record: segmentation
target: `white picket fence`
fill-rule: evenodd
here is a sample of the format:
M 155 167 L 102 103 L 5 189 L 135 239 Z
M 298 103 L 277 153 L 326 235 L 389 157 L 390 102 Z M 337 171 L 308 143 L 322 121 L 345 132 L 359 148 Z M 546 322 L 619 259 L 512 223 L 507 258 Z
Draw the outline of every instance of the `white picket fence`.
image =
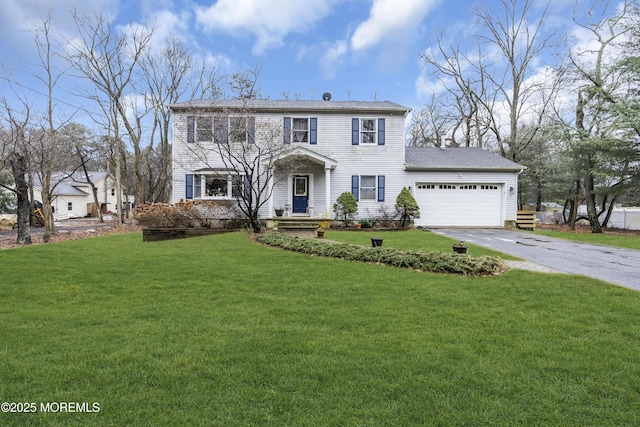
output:
M 640 230 L 640 207 L 630 207 L 626 208 L 616 208 L 615 207 L 607 227 L 632 230 Z M 536 216 L 539 223 L 548 224 L 559 224 L 563 222 L 562 213 L 540 212 L 536 212 Z M 586 210 L 579 209 L 579 215 L 586 215 Z

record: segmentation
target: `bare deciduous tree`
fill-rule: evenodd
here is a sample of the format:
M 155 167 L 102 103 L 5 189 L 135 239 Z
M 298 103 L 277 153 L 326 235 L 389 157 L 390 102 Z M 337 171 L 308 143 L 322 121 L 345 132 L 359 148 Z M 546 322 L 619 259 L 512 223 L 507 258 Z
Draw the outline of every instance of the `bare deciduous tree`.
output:
M 73 17 L 78 35 L 76 39 L 68 41 L 71 51 L 67 58 L 75 69 L 93 85 L 93 90 L 86 96 L 99 102 L 102 112 L 110 112 L 107 121 L 113 131 L 122 122 L 134 151 L 134 171 L 136 179 L 135 195 L 142 202 L 144 184 L 141 149 L 142 129 L 141 121 L 146 112 L 144 108 L 139 109 L 135 99 L 134 85 L 139 63 L 150 42 L 153 30 L 140 25 L 128 25 L 126 34 L 113 29 L 106 11 L 96 13 L 92 15 L 84 15 L 74 10 Z M 113 140 L 119 145 L 114 150 L 116 162 L 116 188 L 121 188 L 122 148 L 118 130 Z M 123 207 L 121 192 L 117 191 L 117 225 L 121 225 Z
M 426 67 L 427 75 L 435 81 L 440 90 L 436 95 L 440 109 L 446 109 L 451 117 L 455 117 L 446 133 L 452 145 L 488 147 L 492 146 L 508 159 L 517 161 L 519 153 L 530 143 L 534 135 L 519 133 L 519 129 L 536 123 L 540 123 L 547 107 L 550 91 L 543 80 L 531 80 L 532 75 L 538 71 L 535 67 L 535 62 L 551 45 L 553 34 L 543 35 L 542 28 L 548 16 L 547 8 L 535 17 L 534 0 L 500 0 L 498 8 L 485 4 L 475 9 L 475 16 L 481 30 L 458 45 L 450 43 L 444 34 L 439 34 L 435 48 L 426 50 L 421 57 Z M 434 134 L 443 130 L 431 129 Z
M 204 59 L 197 61 L 192 52 L 187 50 L 178 39 L 169 39 L 165 47 L 158 53 L 148 51 L 142 56 L 141 65 L 146 87 L 142 88 L 148 105 L 152 107 L 153 119 L 149 146 L 144 150 L 147 175 L 146 180 L 145 200 L 156 202 L 168 202 L 171 194 L 171 150 L 169 137 L 171 112 L 167 106 L 177 102 L 185 96 L 189 99 L 212 98 L 219 96 L 219 84 L 222 78 L 217 75 L 215 66 L 206 63 Z M 158 146 L 154 148 L 156 134 L 158 138 Z

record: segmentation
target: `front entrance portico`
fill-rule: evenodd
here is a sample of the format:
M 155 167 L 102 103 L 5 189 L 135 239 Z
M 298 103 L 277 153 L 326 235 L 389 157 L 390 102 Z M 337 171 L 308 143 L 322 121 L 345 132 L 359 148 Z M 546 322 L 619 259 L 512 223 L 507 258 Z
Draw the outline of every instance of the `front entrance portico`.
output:
M 283 167 L 280 172 L 287 176 L 287 183 L 285 187 L 287 192 L 286 198 L 281 194 L 277 195 L 279 200 L 286 200 L 286 205 L 290 206 L 290 212 L 294 215 L 312 216 L 330 219 L 331 205 L 331 171 L 337 167 L 337 161 L 303 147 L 295 147 L 280 158 L 287 161 L 276 162 L 276 168 Z M 270 216 L 274 211 L 274 184 L 272 179 L 270 191 L 271 196 L 267 203 Z M 316 186 L 320 187 L 320 194 L 324 190 L 324 203 L 316 199 Z M 318 182 L 319 177 L 317 164 L 321 166 L 324 171 L 324 180 Z M 312 165 L 316 173 L 312 172 L 310 168 L 304 168 L 304 163 Z M 288 167 L 288 171 L 283 168 Z

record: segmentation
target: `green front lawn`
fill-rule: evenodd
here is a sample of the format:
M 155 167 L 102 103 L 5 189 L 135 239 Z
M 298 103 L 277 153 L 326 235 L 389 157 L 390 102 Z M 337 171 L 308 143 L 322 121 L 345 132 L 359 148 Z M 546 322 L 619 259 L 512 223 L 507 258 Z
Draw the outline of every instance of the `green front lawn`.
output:
M 538 274 L 514 270 L 500 276 L 476 278 L 424 273 L 398 268 L 308 256 L 259 245 L 240 232 L 165 242 L 143 243 L 139 232 L 0 251 L 0 394 L 2 402 L 98 402 L 101 410 L 96 413 L 0 413 L 0 425 L 217 425 L 224 426 L 489 425 L 639 425 L 638 394 L 640 390 L 640 323 L 640 293 L 582 277 Z M 410 247 L 415 234 L 396 232 L 385 244 L 403 238 Z
M 605 233 L 584 233 L 565 231 L 557 231 L 538 229 L 533 233 L 552 237 L 561 238 L 576 241 L 594 244 L 640 250 L 640 237 Z

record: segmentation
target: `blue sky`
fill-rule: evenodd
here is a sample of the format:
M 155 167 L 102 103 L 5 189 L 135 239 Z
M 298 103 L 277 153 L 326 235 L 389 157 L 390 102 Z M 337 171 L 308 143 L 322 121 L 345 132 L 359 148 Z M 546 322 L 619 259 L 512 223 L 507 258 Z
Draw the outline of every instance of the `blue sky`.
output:
M 199 0 L 191 1 L 151 0 L 84 0 L 0 0 L 0 60 L 3 74 L 14 81 L 35 89 L 37 85 L 29 75 L 30 65 L 36 62 L 33 34 L 27 31 L 39 22 L 38 13 L 45 14 L 49 7 L 53 9 L 55 23 L 63 32 L 70 31 L 72 6 L 86 12 L 97 6 L 106 6 L 118 24 L 156 22 L 156 38 L 179 37 L 190 47 L 214 59 L 221 73 L 260 67 L 259 83 L 264 98 L 281 99 L 286 91 L 290 99 L 320 99 L 324 92 L 330 92 L 335 100 L 389 100 L 418 110 L 426 101 L 430 82 L 425 80 L 419 54 L 433 44 L 438 31 L 445 30 L 451 40 L 468 38 L 476 31 L 482 31 L 473 23 L 472 8 L 476 2 L 460 0 Z M 565 31 L 571 22 L 572 0 L 556 0 L 552 5 L 552 16 L 547 31 Z M 0 90 L 6 91 L 6 80 L 0 80 Z M 485 0 L 488 5 L 497 6 L 497 1 Z

